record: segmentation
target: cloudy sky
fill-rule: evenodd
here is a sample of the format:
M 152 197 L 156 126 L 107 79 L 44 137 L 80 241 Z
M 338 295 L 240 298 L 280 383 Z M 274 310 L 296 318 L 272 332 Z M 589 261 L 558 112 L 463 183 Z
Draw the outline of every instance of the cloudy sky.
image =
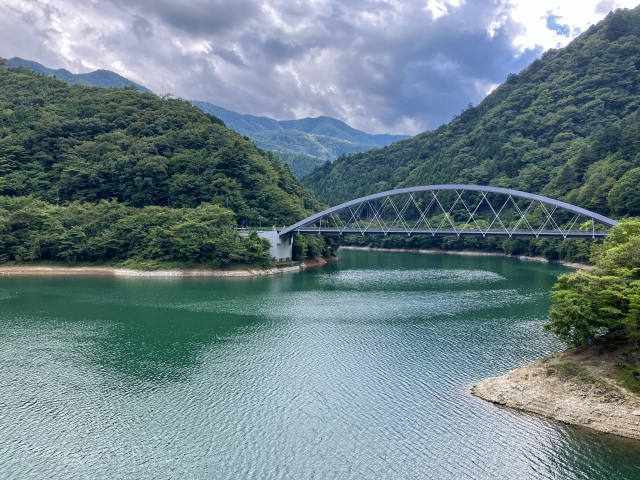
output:
M 417 133 L 448 121 L 470 102 L 477 103 L 511 72 L 518 72 L 548 48 L 566 45 L 570 40 L 617 7 L 634 7 L 639 0 L 237 0 L 0 0 L 0 56 L 7 58 L 17 56 L 78 73 L 102 68 L 115 71 L 159 93 L 169 93 L 189 99 L 205 100 L 237 112 L 287 119 L 326 115 L 338 118 L 353 126 L 372 133 Z

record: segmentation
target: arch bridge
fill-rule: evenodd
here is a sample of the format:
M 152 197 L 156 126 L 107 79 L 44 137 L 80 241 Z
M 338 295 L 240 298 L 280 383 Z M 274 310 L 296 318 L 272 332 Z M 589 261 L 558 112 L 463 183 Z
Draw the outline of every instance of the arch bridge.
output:
M 465 237 L 588 239 L 600 239 L 610 234 L 609 229 L 619 223 L 615 220 L 588 210 L 563 202 L 539 195 L 497 187 L 470 185 L 449 184 L 410 187 L 382 192 L 349 201 L 311 216 L 279 231 L 277 235 L 279 244 L 292 244 L 291 237 L 296 234 L 343 235 L 395 235 L 410 236 L 415 235 Z

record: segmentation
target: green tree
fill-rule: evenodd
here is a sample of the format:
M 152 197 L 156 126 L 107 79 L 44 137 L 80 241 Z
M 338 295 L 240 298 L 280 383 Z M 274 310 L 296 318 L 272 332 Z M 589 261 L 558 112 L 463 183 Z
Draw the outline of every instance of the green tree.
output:
M 595 268 L 592 272 L 578 272 L 562 275 L 552 291 L 553 304 L 550 311 L 550 321 L 544 328 L 554 333 L 562 340 L 572 346 L 578 346 L 599 334 L 617 330 L 624 330 L 630 338 L 637 341 L 640 336 L 640 220 L 627 220 L 614 227 L 610 236 L 593 253 Z
M 46 75 L 39 75 L 27 68 L 9 68 L 5 61 L 0 61 L 0 261 L 54 260 L 68 262 L 99 262 L 154 261 L 221 264 L 269 262 L 268 242 L 254 235 L 240 239 L 236 229 L 239 222 L 261 217 L 289 225 L 322 209 L 313 194 L 304 188 L 279 158 L 258 148 L 248 139 L 226 128 L 223 122 L 185 101 L 159 97 L 149 92 L 141 93 L 134 87 L 108 89 L 68 84 Z M 312 251 L 321 253 L 328 245 L 322 240 Z
M 619 215 L 640 215 L 640 168 L 635 168 L 624 174 L 614 185 L 611 189 L 608 195 L 608 203 L 612 211 Z

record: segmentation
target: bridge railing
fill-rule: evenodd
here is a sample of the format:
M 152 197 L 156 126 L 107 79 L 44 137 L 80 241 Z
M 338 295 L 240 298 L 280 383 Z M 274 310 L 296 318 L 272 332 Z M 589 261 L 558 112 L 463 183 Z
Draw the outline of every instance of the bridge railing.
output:
M 337 234 L 382 235 L 410 235 L 498 237 L 560 238 L 600 238 L 607 235 L 610 228 L 618 223 L 614 220 L 569 204 L 538 195 L 494 187 L 484 187 L 472 185 L 436 185 L 389 191 L 350 201 L 310 217 L 280 232 L 281 236 L 292 233 L 313 233 L 327 235 Z

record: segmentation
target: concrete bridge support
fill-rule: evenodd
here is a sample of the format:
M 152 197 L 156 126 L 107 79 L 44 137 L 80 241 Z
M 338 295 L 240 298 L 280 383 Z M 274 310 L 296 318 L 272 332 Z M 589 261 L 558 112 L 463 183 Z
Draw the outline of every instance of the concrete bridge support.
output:
M 258 234 L 260 237 L 268 239 L 270 241 L 271 245 L 269 252 L 278 262 L 283 261 L 292 261 L 293 235 L 281 236 L 279 234 L 275 229 L 270 231 L 259 231 Z

